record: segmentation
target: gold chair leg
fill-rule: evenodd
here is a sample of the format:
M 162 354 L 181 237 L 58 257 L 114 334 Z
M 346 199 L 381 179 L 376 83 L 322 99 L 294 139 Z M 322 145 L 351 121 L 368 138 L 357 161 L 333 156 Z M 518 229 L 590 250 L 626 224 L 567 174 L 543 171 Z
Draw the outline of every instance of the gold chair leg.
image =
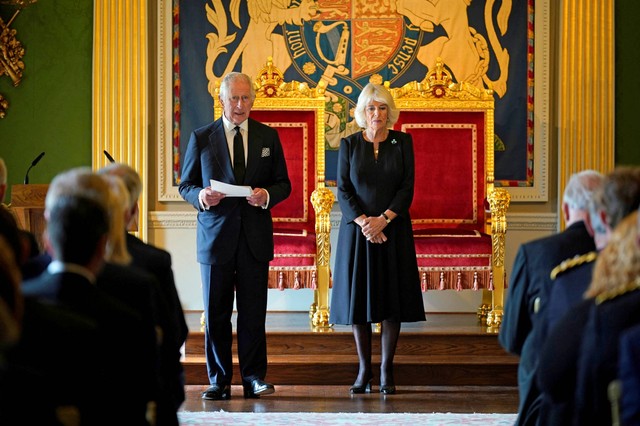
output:
M 504 262 L 505 258 L 505 236 L 507 227 L 506 216 L 506 212 L 510 203 L 510 194 L 503 188 L 496 188 L 490 193 L 488 198 L 492 214 L 491 230 L 493 252 L 492 250 L 492 256 L 494 289 L 492 293 L 492 308 L 487 317 L 487 326 L 489 332 L 498 332 L 502 321 L 503 313 L 505 282 L 506 278 Z
M 329 322 L 329 284 L 330 278 L 329 265 L 325 266 L 318 266 L 318 287 L 313 296 L 317 298 L 315 301 L 316 305 L 316 309 L 313 315 L 312 322 L 314 332 L 315 331 L 327 331 L 327 329 L 331 329 L 332 326 Z
M 493 298 L 492 292 L 488 290 L 482 290 L 482 298 L 481 303 L 477 310 L 477 315 L 478 323 L 485 325 L 487 324 L 487 317 L 492 308 Z
M 330 267 L 330 232 L 331 228 L 330 219 L 330 212 L 334 202 L 334 197 L 332 192 L 328 188 L 320 187 L 315 190 L 312 194 L 311 199 L 312 204 L 316 213 L 316 243 L 317 285 L 317 289 L 314 293 L 314 297 L 315 311 L 312 318 L 312 327 L 313 331 L 332 331 L 332 326 L 329 322 L 329 287 L 331 278 Z
M 313 321 L 314 316 L 317 310 L 318 304 L 318 291 L 317 289 L 313 291 L 314 297 L 314 299 L 309 309 L 309 317 L 310 321 Z

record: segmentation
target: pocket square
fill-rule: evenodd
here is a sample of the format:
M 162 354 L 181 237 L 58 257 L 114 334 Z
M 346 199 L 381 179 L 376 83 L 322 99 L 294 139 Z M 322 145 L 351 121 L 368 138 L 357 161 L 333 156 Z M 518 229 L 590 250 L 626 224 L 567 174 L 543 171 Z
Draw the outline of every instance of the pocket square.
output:
M 270 155 L 270 148 L 266 147 L 265 146 L 262 150 L 261 156 L 262 158 L 271 156 Z

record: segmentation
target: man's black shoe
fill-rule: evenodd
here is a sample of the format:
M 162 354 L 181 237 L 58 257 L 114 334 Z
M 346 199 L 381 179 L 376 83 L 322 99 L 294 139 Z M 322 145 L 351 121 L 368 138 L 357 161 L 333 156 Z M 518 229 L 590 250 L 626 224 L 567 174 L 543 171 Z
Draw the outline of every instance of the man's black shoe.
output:
M 255 379 L 248 383 L 243 383 L 244 398 L 258 398 L 263 395 L 268 395 L 274 393 L 275 389 L 273 385 L 269 383 L 263 381 L 259 379 Z
M 215 384 L 210 386 L 207 390 L 202 393 L 202 398 L 206 400 L 229 400 L 231 396 L 231 389 L 229 385 L 221 385 Z

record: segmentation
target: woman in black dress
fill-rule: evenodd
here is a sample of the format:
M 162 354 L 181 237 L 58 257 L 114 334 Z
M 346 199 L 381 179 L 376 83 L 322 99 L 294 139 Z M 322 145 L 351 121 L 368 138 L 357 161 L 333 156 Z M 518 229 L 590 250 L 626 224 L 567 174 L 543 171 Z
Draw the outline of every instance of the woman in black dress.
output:
M 362 131 L 342 139 L 339 151 L 338 170 L 338 199 L 342 214 L 337 247 L 330 314 L 330 322 L 338 324 L 352 324 L 359 360 L 359 373 L 354 385 L 349 389 L 351 393 L 370 393 L 373 375 L 371 363 L 371 323 L 382 323 L 381 344 L 380 393 L 395 394 L 393 363 L 401 322 L 425 321 L 425 317 L 409 211 L 414 191 L 414 157 L 411 135 L 390 129 L 400 116 L 392 97 L 384 86 L 367 84 L 359 97 L 355 112 L 355 118 Z

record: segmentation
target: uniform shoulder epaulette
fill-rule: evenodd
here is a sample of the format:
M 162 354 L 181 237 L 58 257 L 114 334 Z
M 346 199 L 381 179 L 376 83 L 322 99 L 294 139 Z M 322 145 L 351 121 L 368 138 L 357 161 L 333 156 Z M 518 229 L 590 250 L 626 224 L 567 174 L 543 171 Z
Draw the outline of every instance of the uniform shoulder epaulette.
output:
M 551 270 L 550 276 L 552 280 L 557 278 L 558 275 L 571 269 L 577 266 L 595 261 L 597 255 L 597 251 L 592 251 L 581 255 L 577 255 L 571 258 L 565 260 Z
M 633 291 L 640 289 L 640 277 L 623 286 L 612 290 L 606 291 L 596 296 L 596 304 L 600 304 L 604 302 Z

